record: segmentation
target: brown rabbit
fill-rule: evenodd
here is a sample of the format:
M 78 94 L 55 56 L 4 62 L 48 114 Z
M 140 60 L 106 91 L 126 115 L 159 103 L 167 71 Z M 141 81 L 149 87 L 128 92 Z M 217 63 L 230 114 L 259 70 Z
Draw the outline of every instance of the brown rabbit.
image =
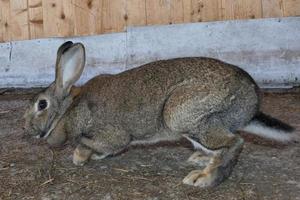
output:
M 92 79 L 80 88 L 71 87 L 81 76 L 85 63 L 85 50 L 83 45 L 79 43 L 66 42 L 58 49 L 56 65 L 56 77 L 54 82 L 44 91 L 39 94 L 33 99 L 32 104 L 25 114 L 27 132 L 37 137 L 46 139 L 50 145 L 61 145 L 68 139 L 76 141 L 78 145 L 74 152 L 73 161 L 75 165 L 82 165 L 92 158 L 104 158 L 109 155 L 114 155 L 130 145 L 153 143 L 161 141 L 174 141 L 184 137 L 192 143 L 196 151 L 187 161 L 206 167 L 202 170 L 195 170 L 189 173 L 182 181 L 186 184 L 203 187 L 215 186 L 230 174 L 243 145 L 243 139 L 236 134 L 237 130 L 245 130 L 269 138 L 285 142 L 291 140 L 293 128 L 279 121 L 259 112 L 259 89 L 251 77 L 244 71 L 237 67 L 212 58 L 180 58 L 153 62 L 124 72 L 116 75 L 98 76 Z

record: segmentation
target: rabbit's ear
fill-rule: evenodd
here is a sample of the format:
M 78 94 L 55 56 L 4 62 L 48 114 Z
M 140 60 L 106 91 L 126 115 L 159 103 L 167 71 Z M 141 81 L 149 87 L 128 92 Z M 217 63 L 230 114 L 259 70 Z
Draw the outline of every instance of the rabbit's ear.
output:
M 60 60 L 62 53 L 64 52 L 73 45 L 73 42 L 72 41 L 68 41 L 64 43 L 58 48 L 57 53 L 56 66 L 57 66 Z M 56 69 L 57 71 L 57 68 Z
M 67 96 L 69 93 L 72 86 L 80 77 L 83 71 L 85 63 L 85 49 L 83 45 L 84 44 L 78 43 L 67 42 L 62 45 L 59 48 L 57 53 L 56 70 L 55 87 L 55 91 L 58 96 L 63 97 Z

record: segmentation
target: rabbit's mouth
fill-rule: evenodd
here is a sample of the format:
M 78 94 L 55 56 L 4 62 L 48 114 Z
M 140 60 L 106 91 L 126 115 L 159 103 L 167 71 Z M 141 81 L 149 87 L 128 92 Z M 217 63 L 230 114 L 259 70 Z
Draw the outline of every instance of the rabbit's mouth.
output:
M 39 139 L 44 137 L 46 133 L 45 131 L 33 128 L 31 130 L 27 130 L 26 129 L 25 134 L 30 135 L 35 138 Z
M 39 138 L 44 138 L 47 133 L 48 132 L 43 131 L 41 132 L 37 135 L 34 137 Z
M 65 112 L 63 112 L 63 114 L 56 116 L 55 115 L 51 121 L 49 128 L 48 127 L 47 131 L 41 131 L 39 135 L 39 138 L 44 138 L 44 139 L 48 137 L 56 127 L 59 122 L 63 116 Z
M 29 128 L 31 129 L 23 127 L 24 133 L 26 135 L 39 139 L 39 138 L 43 138 L 46 134 L 47 132 L 39 130 L 33 129 L 35 128 Z

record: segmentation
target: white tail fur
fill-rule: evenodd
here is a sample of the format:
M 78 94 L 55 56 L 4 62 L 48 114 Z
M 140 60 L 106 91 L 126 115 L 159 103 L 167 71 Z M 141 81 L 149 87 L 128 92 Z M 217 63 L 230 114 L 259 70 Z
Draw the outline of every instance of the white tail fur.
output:
M 294 139 L 295 139 L 295 135 L 293 134 L 294 128 L 276 119 L 262 113 L 259 113 L 259 114 L 255 116 L 253 120 L 245 127 L 242 130 L 259 136 L 278 141 L 283 142 L 288 142 Z

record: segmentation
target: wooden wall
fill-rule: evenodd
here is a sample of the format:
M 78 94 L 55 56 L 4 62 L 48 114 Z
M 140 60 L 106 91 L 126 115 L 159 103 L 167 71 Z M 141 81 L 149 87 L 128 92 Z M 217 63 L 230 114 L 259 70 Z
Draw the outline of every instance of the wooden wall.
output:
M 248 19 L 255 18 L 276 17 L 295 16 L 300 15 L 300 0 L 0 0 L 0 42 L 58 36 L 90 35 L 97 34 L 124 31 L 127 25 L 135 26 L 161 24 L 181 23 L 238 19 Z

